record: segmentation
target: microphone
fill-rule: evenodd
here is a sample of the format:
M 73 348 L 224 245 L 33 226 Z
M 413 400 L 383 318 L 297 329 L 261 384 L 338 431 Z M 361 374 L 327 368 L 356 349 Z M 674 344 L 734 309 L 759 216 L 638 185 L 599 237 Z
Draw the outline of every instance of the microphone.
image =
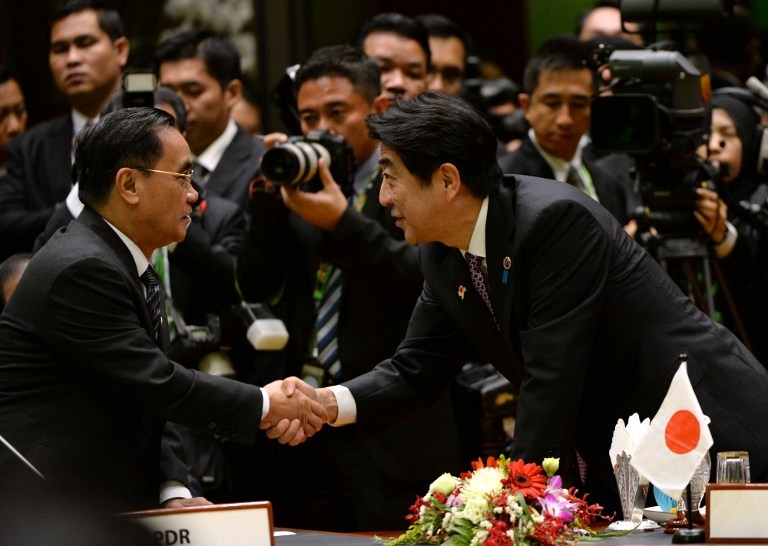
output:
M 0 434 L 0 443 L 4 444 L 8 450 L 22 462 L 38 476 L 45 481 L 45 477 L 18 451 Z
M 764 83 L 754 76 L 750 76 L 746 82 L 746 87 L 756 95 L 764 100 L 768 101 L 768 87 Z

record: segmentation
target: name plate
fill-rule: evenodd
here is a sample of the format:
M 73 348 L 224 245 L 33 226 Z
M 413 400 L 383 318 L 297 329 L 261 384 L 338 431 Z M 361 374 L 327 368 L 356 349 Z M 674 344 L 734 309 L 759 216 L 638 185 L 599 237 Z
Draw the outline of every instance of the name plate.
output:
M 180 509 L 161 509 L 128 513 L 123 516 L 135 519 L 153 531 L 159 545 L 172 546 L 274 546 L 272 509 L 271 502 L 259 502 L 198 506 Z
M 749 484 L 711 484 L 707 485 L 706 518 L 706 542 L 711 543 L 731 543 L 735 542 L 748 543 L 768 543 L 768 491 L 768 483 L 753 483 Z

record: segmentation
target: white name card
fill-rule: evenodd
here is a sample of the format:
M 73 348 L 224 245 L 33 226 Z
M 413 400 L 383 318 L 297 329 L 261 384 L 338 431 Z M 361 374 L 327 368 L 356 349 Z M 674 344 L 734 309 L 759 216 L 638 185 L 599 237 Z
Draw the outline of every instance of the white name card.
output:
M 123 516 L 136 519 L 153 531 L 159 545 L 166 546 L 274 546 L 272 509 L 271 502 L 258 502 L 191 507 L 182 509 L 162 509 L 128 513 Z
M 735 542 L 768 543 L 768 483 L 752 484 L 708 484 L 707 489 L 706 522 L 706 543 L 731 543 Z

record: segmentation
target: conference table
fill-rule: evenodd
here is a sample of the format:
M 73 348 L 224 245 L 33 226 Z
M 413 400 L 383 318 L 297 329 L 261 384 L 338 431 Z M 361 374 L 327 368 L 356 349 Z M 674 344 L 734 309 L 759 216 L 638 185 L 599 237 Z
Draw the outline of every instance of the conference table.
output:
M 278 529 L 275 538 L 275 546 L 363 546 L 382 545 L 373 537 L 393 538 L 399 535 L 390 531 L 379 533 L 362 533 L 344 534 L 303 530 L 282 530 Z M 590 540 L 581 544 L 639 546 L 666 545 L 671 544 L 673 535 L 664 533 L 662 529 L 656 529 L 651 531 L 637 532 L 620 537 L 605 538 L 598 541 Z

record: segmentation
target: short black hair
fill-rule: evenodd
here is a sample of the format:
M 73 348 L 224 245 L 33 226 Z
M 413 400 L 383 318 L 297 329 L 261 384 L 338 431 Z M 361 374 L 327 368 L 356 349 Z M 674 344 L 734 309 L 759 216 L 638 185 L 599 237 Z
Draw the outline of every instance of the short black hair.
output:
M 95 124 L 82 130 L 78 136 L 75 151 L 74 169 L 79 183 L 79 199 L 92 208 L 105 203 L 113 188 L 117 171 L 121 168 L 131 166 L 151 166 L 163 155 L 163 144 L 158 133 L 164 128 L 176 126 L 174 117 L 164 111 L 155 108 L 142 107 L 119 109 L 103 117 Z
M 124 27 L 122 19 L 119 12 L 115 9 L 102 2 L 90 0 L 69 0 L 56 9 L 49 22 L 48 31 L 48 39 L 50 39 L 51 31 L 54 25 L 61 20 L 73 14 L 79 13 L 86 10 L 96 10 L 99 26 L 113 41 L 125 36 Z
M 399 13 L 390 12 L 376 15 L 364 23 L 353 44 L 364 50 L 364 43 L 367 36 L 376 32 L 390 32 L 402 37 L 416 41 L 425 53 L 427 69 L 431 66 L 431 53 L 429 45 L 429 35 L 424 25 L 415 19 Z
M 242 76 L 240 61 L 240 56 L 233 42 L 229 37 L 204 30 L 188 30 L 165 40 L 158 46 L 153 59 L 155 70 L 159 75 L 160 66 L 165 62 L 176 61 L 188 59 L 202 59 L 209 74 L 219 82 L 220 86 L 224 89 L 231 80 L 240 80 Z
M 587 69 L 591 72 L 594 90 L 597 90 L 599 82 L 595 65 L 592 61 L 589 46 L 573 35 L 561 35 L 545 41 L 527 63 L 524 71 L 523 82 L 524 93 L 532 94 L 538 85 L 541 72 L 546 71 L 554 71 Z
M 441 14 L 430 13 L 415 16 L 414 18 L 426 28 L 430 37 L 447 38 L 456 37 L 462 44 L 465 51 L 465 56 L 469 55 L 471 48 L 470 37 L 459 25 L 447 17 Z
M 383 113 L 370 115 L 365 119 L 371 136 L 395 151 L 409 171 L 427 185 L 433 172 L 443 163 L 451 163 L 459 170 L 462 181 L 474 196 L 483 197 L 496 193 L 500 185 L 502 174 L 496 158 L 497 138 L 487 122 L 470 103 L 460 98 L 436 91 L 426 91 L 409 100 L 398 98 L 396 104 Z
M 3 64 L 0 64 L 0 84 L 3 84 L 10 80 L 17 80 L 13 72 Z
M 295 75 L 294 86 L 294 91 L 296 95 L 303 84 L 308 81 L 330 76 L 340 77 L 349 80 L 356 92 L 365 97 L 370 105 L 381 92 L 381 78 L 378 64 L 366 56 L 359 48 L 349 45 L 335 45 L 321 48 L 312 53 L 308 60 L 299 68 Z

